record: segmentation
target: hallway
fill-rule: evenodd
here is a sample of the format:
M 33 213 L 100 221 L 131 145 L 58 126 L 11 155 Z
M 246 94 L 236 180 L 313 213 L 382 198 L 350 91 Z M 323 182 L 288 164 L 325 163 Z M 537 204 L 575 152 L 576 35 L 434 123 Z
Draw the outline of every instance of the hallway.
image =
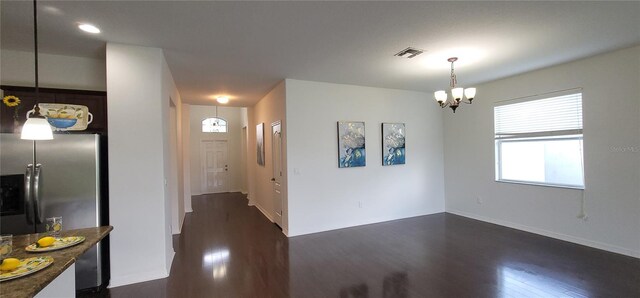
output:
M 240 192 L 193 196 L 193 212 L 186 215 L 182 232 L 174 246 L 176 253 L 169 278 L 110 289 L 111 297 L 285 297 L 288 293 L 288 282 L 287 238 L 278 228 L 262 215 L 257 208 L 247 206 L 247 199 Z
M 194 212 L 186 216 L 183 232 L 176 244 L 177 250 L 169 278 L 110 289 L 110 297 L 370 297 L 636 297 L 640 296 L 640 260 L 449 214 L 438 214 L 296 237 L 288 239 L 254 207 L 248 207 L 245 197 L 237 192 L 193 197 Z

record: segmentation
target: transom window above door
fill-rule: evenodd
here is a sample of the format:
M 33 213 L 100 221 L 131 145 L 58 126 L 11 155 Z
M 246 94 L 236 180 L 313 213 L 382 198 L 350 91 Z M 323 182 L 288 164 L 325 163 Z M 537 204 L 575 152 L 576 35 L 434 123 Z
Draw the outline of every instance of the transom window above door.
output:
M 202 132 L 211 133 L 226 133 L 227 131 L 227 121 L 221 118 L 213 117 L 211 118 L 207 118 L 203 120 L 202 121 Z

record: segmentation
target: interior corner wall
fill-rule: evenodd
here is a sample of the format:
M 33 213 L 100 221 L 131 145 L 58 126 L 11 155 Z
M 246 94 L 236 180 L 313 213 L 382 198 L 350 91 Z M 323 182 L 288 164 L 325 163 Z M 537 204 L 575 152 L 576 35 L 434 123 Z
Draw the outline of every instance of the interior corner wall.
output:
M 191 157 L 190 153 L 191 149 L 190 142 L 191 138 L 190 125 L 190 105 L 182 103 L 181 107 L 182 123 L 181 127 L 182 133 L 182 142 L 181 144 L 182 148 L 183 170 L 183 186 L 184 208 L 185 212 L 193 212 L 192 206 L 191 177 Z
M 105 60 L 82 57 L 68 56 L 39 53 L 38 57 L 39 63 L 39 77 L 40 87 L 83 90 L 106 91 L 106 65 Z M 0 84 L 4 85 L 23 86 L 30 87 L 34 86 L 34 56 L 33 52 L 20 51 L 3 49 L 0 52 Z
M 171 228 L 172 234 L 180 234 L 183 220 L 185 216 L 184 199 L 184 195 L 183 154 L 181 145 L 183 141 L 182 130 L 182 100 L 179 92 L 176 86 L 170 69 L 163 55 L 162 68 L 163 78 L 163 93 L 162 98 L 165 98 L 165 103 L 168 113 L 176 114 L 172 116 L 167 115 L 166 119 L 167 131 L 166 142 L 167 148 L 167 160 L 170 164 L 165 169 L 165 176 L 168 180 L 166 193 L 171 204 Z
M 227 159 L 228 165 L 228 173 L 227 188 L 224 192 L 240 192 L 241 182 L 241 154 L 240 150 L 241 146 L 241 108 L 235 107 L 218 107 L 217 112 L 215 106 L 190 105 L 190 165 L 191 192 L 195 195 L 199 195 L 204 194 L 202 183 L 203 178 L 203 162 L 201 158 L 201 145 L 203 141 L 227 141 L 228 151 Z M 202 132 L 202 120 L 216 116 L 216 113 L 218 117 L 226 119 L 228 127 L 228 133 L 206 133 Z
M 293 80 L 286 79 L 287 148 L 289 230 L 289 236 L 293 236 L 385 221 L 442 212 L 445 208 L 443 182 L 442 112 L 427 93 L 398 90 Z M 366 126 L 366 166 L 355 168 L 338 168 L 337 121 L 364 121 Z M 406 165 L 382 166 L 382 145 L 381 126 L 383 122 L 406 123 Z
M 633 47 L 480 85 L 473 106 L 465 105 L 454 114 L 446 113 L 444 124 L 446 211 L 453 213 L 560 239 L 632 256 L 640 257 L 640 99 L 640 47 Z M 495 169 L 493 111 L 494 104 L 499 101 L 577 87 L 582 87 L 585 185 L 584 195 L 587 221 L 577 218 L 580 211 L 583 192 L 579 190 L 495 182 Z
M 282 229 L 286 236 L 288 231 L 287 188 L 287 173 L 286 168 L 287 152 L 286 148 L 287 140 L 287 122 L 285 109 L 286 99 L 285 81 L 282 81 L 257 103 L 247 111 L 248 117 L 248 152 L 247 156 L 249 183 L 249 205 L 255 205 L 269 220 L 274 221 L 275 215 L 273 196 L 273 186 L 271 180 L 273 176 L 272 147 L 271 125 L 277 121 L 281 121 L 281 131 L 283 146 L 282 150 L 283 162 L 282 198 L 283 202 L 282 219 Z M 256 128 L 259 123 L 264 123 L 264 136 L 265 166 L 257 165 L 256 132 Z
M 169 204 L 165 196 L 165 179 L 167 130 L 168 100 L 163 80 L 163 65 L 164 57 L 161 49 L 108 43 L 106 52 L 109 135 L 109 156 L 110 222 L 114 229 L 110 235 L 111 269 L 111 287 L 119 286 L 166 277 L 172 258 Z M 153 239 L 151 246 L 148 239 Z
M 241 116 L 241 129 L 244 131 L 240 133 L 242 138 L 241 141 L 241 165 L 242 169 L 241 174 L 241 192 L 246 195 L 248 195 L 248 163 L 247 159 L 248 159 L 247 155 L 248 151 L 248 133 L 249 127 L 248 112 L 248 108 L 244 107 L 240 110 Z

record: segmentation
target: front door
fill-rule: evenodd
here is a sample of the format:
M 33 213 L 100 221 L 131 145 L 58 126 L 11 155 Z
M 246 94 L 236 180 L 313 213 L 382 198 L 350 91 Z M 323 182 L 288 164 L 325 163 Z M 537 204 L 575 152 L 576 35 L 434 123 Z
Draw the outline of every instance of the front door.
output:
M 272 180 L 273 184 L 273 194 L 275 219 L 274 217 L 275 223 L 282 227 L 282 211 L 283 207 L 282 200 L 282 184 L 282 154 L 281 149 L 282 149 L 281 126 L 281 122 L 276 122 L 272 124 L 272 141 L 273 139 L 272 148 L 273 176 Z
M 203 193 L 213 193 L 226 192 L 228 185 L 228 150 L 227 141 L 203 141 L 201 147 L 202 179 L 202 189 Z

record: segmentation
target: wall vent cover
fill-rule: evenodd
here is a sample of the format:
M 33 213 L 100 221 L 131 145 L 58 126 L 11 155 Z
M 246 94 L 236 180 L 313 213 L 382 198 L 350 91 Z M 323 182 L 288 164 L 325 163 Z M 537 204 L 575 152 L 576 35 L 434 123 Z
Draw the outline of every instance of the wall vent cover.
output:
M 399 57 L 406 58 L 410 59 L 415 57 L 423 53 L 424 52 L 423 50 L 411 47 L 409 47 L 393 55 Z

